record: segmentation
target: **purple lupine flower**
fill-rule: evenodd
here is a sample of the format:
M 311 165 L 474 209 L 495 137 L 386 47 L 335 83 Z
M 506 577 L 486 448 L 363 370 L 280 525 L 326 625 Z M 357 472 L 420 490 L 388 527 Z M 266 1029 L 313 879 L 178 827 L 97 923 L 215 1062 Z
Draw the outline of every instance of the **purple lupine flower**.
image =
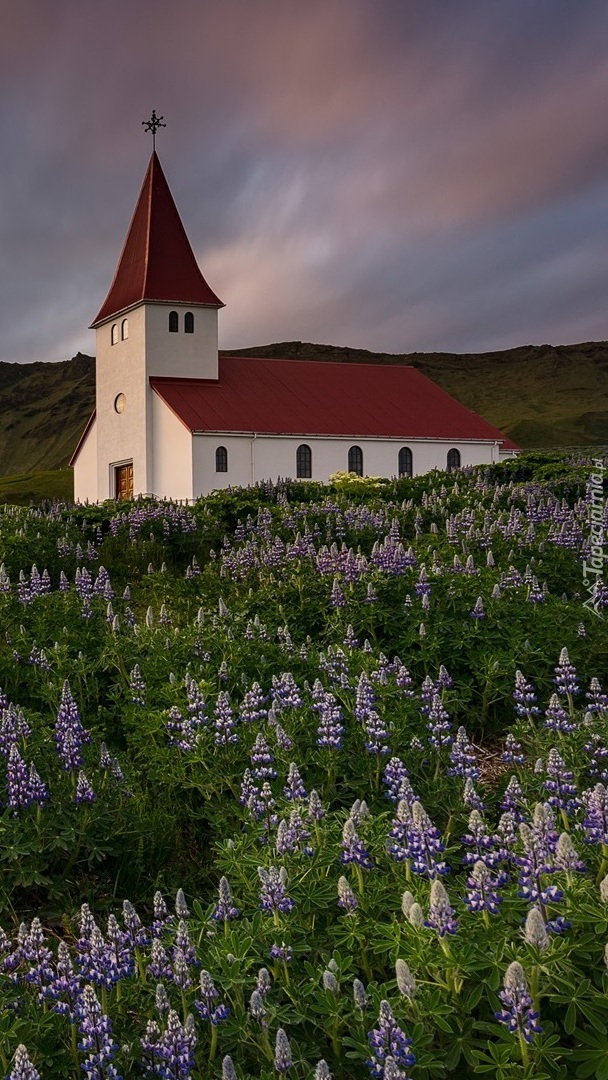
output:
M 201 998 L 196 998 L 193 1005 L 204 1020 L 209 1020 L 212 1025 L 216 1026 L 228 1017 L 230 1010 L 225 1004 L 215 1004 L 216 1000 L 219 996 L 219 992 L 216 988 L 208 971 L 204 970 L 200 972 L 200 990 Z
M 322 1059 L 316 1064 L 313 1080 L 333 1080 L 333 1075 L 324 1059 Z
M 165 929 L 173 920 L 173 916 L 169 915 L 167 907 L 163 897 L 159 890 L 154 892 L 153 903 L 153 921 L 151 925 L 152 933 L 154 937 L 160 937 Z
M 433 692 L 431 703 L 428 713 L 428 719 L 427 728 L 429 732 L 428 741 L 434 748 L 438 750 L 445 746 L 449 746 L 453 742 L 453 738 L 450 733 L 451 725 L 448 712 L 444 707 L 439 693 Z
M 568 872 L 574 871 L 580 873 L 586 872 L 586 868 L 585 864 L 581 859 L 574 845 L 570 834 L 566 832 L 562 832 L 558 839 L 555 850 L 555 864 L 558 869 Z
M 461 726 L 458 730 L 456 737 L 451 747 L 450 754 L 450 759 L 451 765 L 448 769 L 448 775 L 476 779 L 479 775 L 479 770 L 476 763 L 476 754 L 474 749 L 468 738 L 465 728 Z
M 283 941 L 280 945 L 274 943 L 271 947 L 269 955 L 273 959 L 282 961 L 286 964 L 291 962 L 292 958 L 292 947 L 288 945 Z
M 192 1015 L 188 1016 L 183 1026 L 175 1010 L 169 1010 L 165 1029 L 157 1043 L 156 1038 L 157 1031 L 146 1029 L 146 1039 L 140 1040 L 147 1058 L 148 1074 L 157 1075 L 167 1080 L 190 1080 L 194 1066 L 194 1050 L 197 1042 Z M 153 1069 L 149 1066 L 154 1053 L 156 1060 Z
M 557 903 L 563 898 L 563 892 L 557 886 L 544 883 L 544 878 L 554 873 L 556 869 L 553 856 L 546 844 L 527 824 L 523 822 L 518 826 L 523 847 L 523 855 L 515 857 L 515 862 L 519 869 L 519 886 L 518 895 L 532 903 L 546 906 L 551 903 Z
M 83 769 L 79 769 L 74 800 L 75 804 L 82 804 L 91 803 L 95 801 L 97 797 L 89 782 Z
M 168 746 L 173 746 L 185 753 L 192 751 L 195 747 L 199 738 L 199 722 L 190 715 L 184 718 L 177 706 L 172 706 L 169 710 L 167 720 L 164 724 L 169 735 Z
M 232 1058 L 226 1054 L 222 1060 L 222 1080 L 238 1080 L 237 1073 Z
M 436 878 L 431 884 L 429 911 L 424 924 L 427 928 L 435 929 L 442 939 L 446 933 L 453 935 L 458 931 L 458 921 L 450 904 L 447 892 L 441 881 Z
M 500 804 L 501 809 L 512 813 L 517 822 L 522 821 L 525 815 L 526 803 L 520 783 L 516 776 L 512 776 L 509 781 Z
M 129 684 L 131 695 L 131 702 L 142 707 L 146 705 L 146 686 L 140 671 L 139 665 L 136 664 L 130 674 L 130 680 Z
M 254 681 L 243 697 L 239 710 L 239 720 L 243 723 L 249 723 L 256 722 L 266 717 L 268 711 L 265 707 L 266 697 L 262 691 L 260 684 L 256 681 Z
M 303 702 L 299 689 L 291 672 L 285 672 L 278 676 L 272 676 L 271 694 L 273 709 L 278 713 L 290 708 L 298 708 L 302 706 Z
M 15 707 L 12 703 L 8 703 L 6 696 L 0 692 L 0 752 L 3 756 L 8 757 L 12 745 L 30 737 L 31 730 L 21 709 Z
M 366 720 L 370 712 L 374 710 L 375 702 L 375 692 L 373 686 L 365 673 L 366 672 L 362 672 L 359 677 L 356 689 L 356 696 L 354 708 L 354 715 L 356 720 L 364 726 Z
M 604 693 L 598 679 L 594 676 L 590 682 L 589 690 L 585 695 L 588 701 L 588 711 L 594 714 L 603 714 L 608 712 L 608 694 Z
M 538 1022 L 539 1013 L 533 1010 L 533 1002 L 528 990 L 524 970 L 519 962 L 515 961 L 508 968 L 504 978 L 504 988 L 499 995 L 504 1007 L 501 1011 L 495 1014 L 496 1019 L 507 1026 L 509 1031 L 522 1036 L 528 1044 L 532 1042 L 535 1035 L 543 1031 Z
M 187 709 L 192 719 L 194 726 L 199 728 L 203 725 L 207 723 L 207 708 L 203 693 L 198 683 L 194 678 L 187 674 L 185 678 L 185 684 L 187 693 L 188 703 Z
M 555 669 L 555 677 L 554 681 L 560 694 L 571 696 L 580 692 L 580 688 L 577 683 L 576 678 L 576 670 L 569 658 L 568 651 L 566 647 L 561 650 L 558 664 Z
M 253 1020 L 260 1024 L 261 1028 L 267 1028 L 267 1023 L 266 1019 L 267 1011 L 264 1002 L 264 997 L 256 987 L 251 994 L 249 1005 L 249 1011 Z
M 567 814 L 574 813 L 581 803 L 577 797 L 577 788 L 573 782 L 574 776 L 572 770 L 566 768 L 564 760 L 555 748 L 550 748 L 546 766 L 546 778 L 543 783 L 545 790 L 549 792 L 548 802 L 552 807 L 562 810 Z
M 7 803 L 13 812 L 13 816 L 16 817 L 19 809 L 25 809 L 32 805 L 35 799 L 30 778 L 30 772 L 19 751 L 16 744 L 12 744 L 9 752 L 6 775 Z
M 40 1074 L 32 1063 L 25 1045 L 21 1044 L 17 1048 L 13 1059 L 11 1071 L 8 1075 L 7 1080 L 40 1080 Z
M 366 752 L 381 755 L 389 754 L 391 751 L 388 741 L 390 737 L 390 733 L 385 721 L 375 709 L 369 709 L 364 720 L 364 728 L 366 736 L 365 746 Z
M 409 998 L 414 997 L 417 991 L 417 986 L 416 981 L 404 959 L 398 958 L 395 964 L 395 973 L 398 990 L 404 997 Z
M 392 757 L 387 764 L 383 772 L 383 780 L 386 790 L 386 797 L 396 803 L 402 798 L 406 797 L 401 790 L 402 781 L 409 779 L 409 774 L 407 769 L 399 757 Z M 413 797 L 411 802 L 415 801 Z
M 399 862 L 405 861 L 410 858 L 410 833 L 413 825 L 412 812 L 412 803 L 406 799 L 401 799 L 398 804 L 396 814 L 392 821 L 388 836 L 389 841 L 387 849 L 392 858 Z
M 518 819 L 514 813 L 510 811 L 505 811 L 501 816 L 498 823 L 495 839 L 498 846 L 501 860 L 506 863 L 513 858 L 514 853 L 517 842 L 517 833 L 516 828 Z
M 358 836 L 355 823 L 350 816 L 344 824 L 342 838 L 342 850 L 340 858 L 343 864 L 353 863 L 366 869 L 371 869 L 373 865 L 371 859 L 363 842 Z
M 603 783 L 598 783 L 592 788 L 581 793 L 581 800 L 585 809 L 585 817 L 583 823 L 583 829 L 586 842 L 593 844 L 608 844 L 608 789 Z
M 411 806 L 411 822 L 407 831 L 408 854 L 412 871 L 418 874 L 427 876 L 432 879 L 447 873 L 449 869 L 444 861 L 435 857 L 443 853 L 445 846 L 441 840 L 441 834 L 432 822 L 421 803 L 417 801 Z
M 502 758 L 503 762 L 516 765 L 525 763 L 526 757 L 522 751 L 522 747 L 513 734 L 509 732 L 506 737 L 505 742 L 505 748 L 502 754 Z
M 318 712 L 319 718 L 317 733 L 317 745 L 327 747 L 331 749 L 341 749 L 343 741 L 344 730 L 342 710 L 338 704 L 334 695 L 330 691 L 325 691 L 317 679 L 313 688 L 313 708 Z
M 549 937 L 547 933 L 545 922 L 542 912 L 538 907 L 534 906 L 529 909 L 525 922 L 524 937 L 526 942 L 535 948 L 540 952 L 544 951 L 549 945 Z
M 307 813 L 310 820 L 317 822 L 321 821 L 325 815 L 325 811 L 320 798 L 320 797 L 315 789 L 310 793 Z
M 521 671 L 517 670 L 515 676 L 515 689 L 513 695 L 515 706 L 515 711 L 518 716 L 527 718 L 533 724 L 534 717 L 540 714 L 540 710 L 534 703 L 536 700 L 536 694 L 532 685 L 528 683 Z
M 498 838 L 489 834 L 482 813 L 477 809 L 473 809 L 469 815 L 468 824 L 468 832 L 461 837 L 461 841 L 465 846 L 474 849 L 465 853 L 463 860 L 464 865 L 470 866 L 479 861 L 483 862 L 492 870 L 501 860 L 501 854 L 496 850 Z
M 46 943 L 46 939 L 39 917 L 33 917 L 30 928 L 19 944 L 19 948 L 21 963 L 26 969 L 23 975 L 26 982 L 39 987 L 43 987 L 54 979 L 54 972 L 51 965 L 52 953 Z
M 307 842 L 310 838 L 310 833 L 306 828 L 300 814 L 299 810 L 295 809 L 290 814 L 289 820 L 283 819 L 279 822 L 276 839 L 276 848 L 278 853 L 283 854 L 298 851 L 305 855 L 309 856 L 313 854 L 313 849 Z
M 479 596 L 476 601 L 473 609 L 469 613 L 470 616 L 475 619 L 478 620 L 485 618 L 485 613 L 483 604 L 483 600 L 481 596 Z
M 212 918 L 217 921 L 228 921 L 239 917 L 240 911 L 233 903 L 230 885 L 226 877 L 222 876 L 219 883 L 219 901 L 213 913 Z
M 271 866 L 267 869 L 258 866 L 258 874 L 261 883 L 260 906 L 261 910 L 271 913 L 278 912 L 285 914 L 289 913 L 295 905 L 293 900 L 287 894 L 286 888 L 287 882 L 287 874 L 284 867 L 279 868 Z
M 555 693 L 551 695 L 548 707 L 545 711 L 545 727 L 558 732 L 568 733 L 574 731 L 577 725 L 573 722 L 561 703 L 557 694 Z
M 358 900 L 347 880 L 344 876 L 340 876 L 338 883 L 338 906 L 342 908 L 349 914 L 355 911 L 358 905 Z
M 253 778 L 251 770 L 247 768 L 244 772 L 241 784 L 239 803 L 244 806 L 248 806 L 250 798 L 259 796 L 259 789 Z
M 346 601 L 337 577 L 335 577 L 330 595 L 330 604 L 332 608 L 342 608 L 346 606 Z
M 302 801 L 308 798 L 299 770 L 296 764 L 292 762 L 289 767 L 287 780 L 287 784 L 283 789 L 286 798 L 291 801 Z
M 175 947 L 172 950 L 172 963 L 171 978 L 174 983 L 182 993 L 188 990 L 193 984 L 193 980 L 191 976 L 191 965 L 182 949 Z
M 487 911 L 494 915 L 497 911 L 502 899 L 498 891 L 507 881 L 507 876 L 504 872 L 494 873 L 486 863 L 478 859 L 474 865 L 467 879 L 467 894 L 464 901 L 472 912 Z
M 271 989 L 271 978 L 267 968 L 263 967 L 259 969 L 256 981 L 256 988 L 259 992 L 262 998 L 266 998 Z
M 175 932 L 172 951 L 174 957 L 180 954 L 186 961 L 190 965 L 197 963 L 196 950 L 190 939 L 188 924 L 185 918 L 180 918 Z
M 135 965 L 132 949 L 132 942 L 130 933 L 121 929 L 115 916 L 110 913 L 107 926 L 107 947 L 111 963 L 110 969 L 112 985 L 116 984 L 119 980 L 127 977 L 134 971 Z
M 47 984 L 41 988 L 40 999 L 53 1001 L 53 1011 L 67 1016 L 73 1021 L 77 1002 L 81 993 L 82 977 L 75 972 L 68 945 L 64 941 L 60 941 L 58 946 L 57 955 L 56 970 Z
M 161 943 L 158 937 L 154 937 L 151 944 L 150 959 L 147 969 L 155 980 L 168 979 L 173 979 L 173 970 L 168 953 Z
M 472 809 L 477 809 L 483 811 L 487 808 L 474 785 L 473 780 L 470 776 L 465 779 L 462 800 L 465 807 Z
M 381 1078 L 385 1077 L 385 1064 L 387 1057 L 391 1058 L 400 1066 L 407 1068 L 415 1064 L 416 1059 L 409 1049 L 412 1042 L 411 1038 L 407 1038 L 395 1019 L 389 1001 L 381 1000 L 377 1027 L 368 1032 L 368 1039 L 372 1053 L 372 1058 L 365 1061 L 373 1078 Z
M 92 986 L 86 986 L 76 1007 L 76 1011 L 82 1040 L 78 1044 L 78 1049 L 88 1054 L 81 1066 L 89 1080 L 122 1080 L 114 1066 L 111 1064 L 119 1048 L 112 1036 L 112 1021 L 103 1011 Z
M 83 765 L 82 746 L 90 742 L 91 737 L 82 724 L 78 708 L 71 692 L 67 679 L 63 685 L 60 706 L 58 712 L 54 735 L 56 748 L 64 770 L 81 769 Z
M 586 772 L 592 778 L 596 778 L 605 783 L 608 779 L 608 748 L 599 733 L 593 732 L 590 737 L 589 742 L 584 745 L 584 751 L 589 757 L 589 761 Z
M 230 699 L 227 691 L 221 691 L 218 696 L 214 712 L 214 741 L 216 745 L 225 745 L 238 742 L 238 735 L 234 729 L 236 722 L 234 718 L 234 712 L 230 704 Z
M 276 1035 L 274 1063 L 275 1070 L 279 1073 L 287 1073 L 293 1064 L 292 1052 L 287 1034 L 283 1028 L 279 1028 Z
M 132 947 L 137 948 L 144 946 L 150 941 L 149 936 L 133 904 L 128 900 L 124 900 L 122 905 L 123 915 L 123 919 Z
M 252 768 L 250 774 L 258 780 L 264 780 L 273 779 L 278 775 L 274 765 L 275 758 L 262 733 L 258 733 L 250 753 L 250 759 Z

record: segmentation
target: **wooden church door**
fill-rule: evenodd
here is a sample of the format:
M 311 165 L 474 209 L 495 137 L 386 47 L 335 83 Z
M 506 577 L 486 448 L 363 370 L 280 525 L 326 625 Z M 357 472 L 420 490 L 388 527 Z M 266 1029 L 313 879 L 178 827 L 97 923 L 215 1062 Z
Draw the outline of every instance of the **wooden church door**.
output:
M 133 462 L 115 467 L 115 497 L 117 501 L 130 500 L 133 498 Z

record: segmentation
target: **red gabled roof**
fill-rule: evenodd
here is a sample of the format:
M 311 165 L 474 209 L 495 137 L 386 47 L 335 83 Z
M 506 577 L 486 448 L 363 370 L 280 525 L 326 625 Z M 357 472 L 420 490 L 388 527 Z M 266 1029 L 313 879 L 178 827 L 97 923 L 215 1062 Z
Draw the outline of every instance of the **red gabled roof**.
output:
M 69 461 L 68 466 L 71 467 L 75 464 L 76 460 L 94 422 L 96 417 L 96 410 L 93 411 L 88 420 L 76 446 Z
M 93 328 L 105 320 L 143 301 L 195 304 L 217 307 L 225 306 L 208 285 L 200 271 L 157 155 L 153 151 L 113 281 L 105 301 L 92 324 Z
M 412 366 L 395 365 L 301 361 L 219 356 L 219 380 L 198 380 L 151 376 L 150 385 L 190 431 L 252 432 L 270 434 L 318 435 L 500 441 L 505 446 L 516 447 L 495 428 L 462 405 Z

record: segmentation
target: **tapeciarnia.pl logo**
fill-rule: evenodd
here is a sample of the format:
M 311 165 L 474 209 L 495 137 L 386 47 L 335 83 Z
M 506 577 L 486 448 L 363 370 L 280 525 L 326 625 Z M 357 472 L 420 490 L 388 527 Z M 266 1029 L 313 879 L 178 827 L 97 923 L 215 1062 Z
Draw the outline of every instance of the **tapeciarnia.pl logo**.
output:
M 594 470 L 589 477 L 588 491 L 590 498 L 589 516 L 590 532 L 590 543 L 589 556 L 583 562 L 583 582 L 589 595 L 582 605 L 601 618 L 601 613 L 598 594 L 600 586 L 603 582 L 608 555 L 605 550 L 606 531 L 603 524 L 604 518 L 605 500 L 603 487 L 604 475 L 604 464 L 602 459 L 593 459 Z

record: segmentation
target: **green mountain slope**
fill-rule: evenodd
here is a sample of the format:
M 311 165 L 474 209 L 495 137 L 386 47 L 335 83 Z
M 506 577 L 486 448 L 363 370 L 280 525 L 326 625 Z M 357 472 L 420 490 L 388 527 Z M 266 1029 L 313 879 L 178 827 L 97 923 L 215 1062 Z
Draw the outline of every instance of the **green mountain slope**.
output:
M 595 342 L 563 346 L 524 346 L 505 351 L 480 354 L 427 353 L 389 354 L 304 342 L 286 342 L 234 350 L 225 354 L 356 362 L 411 363 L 466 405 L 514 439 L 523 448 L 598 445 L 608 443 L 608 342 Z M 71 360 L 62 363 L 0 364 L 0 475 L 4 476 L 65 467 L 94 405 L 94 358 L 79 354 Z

